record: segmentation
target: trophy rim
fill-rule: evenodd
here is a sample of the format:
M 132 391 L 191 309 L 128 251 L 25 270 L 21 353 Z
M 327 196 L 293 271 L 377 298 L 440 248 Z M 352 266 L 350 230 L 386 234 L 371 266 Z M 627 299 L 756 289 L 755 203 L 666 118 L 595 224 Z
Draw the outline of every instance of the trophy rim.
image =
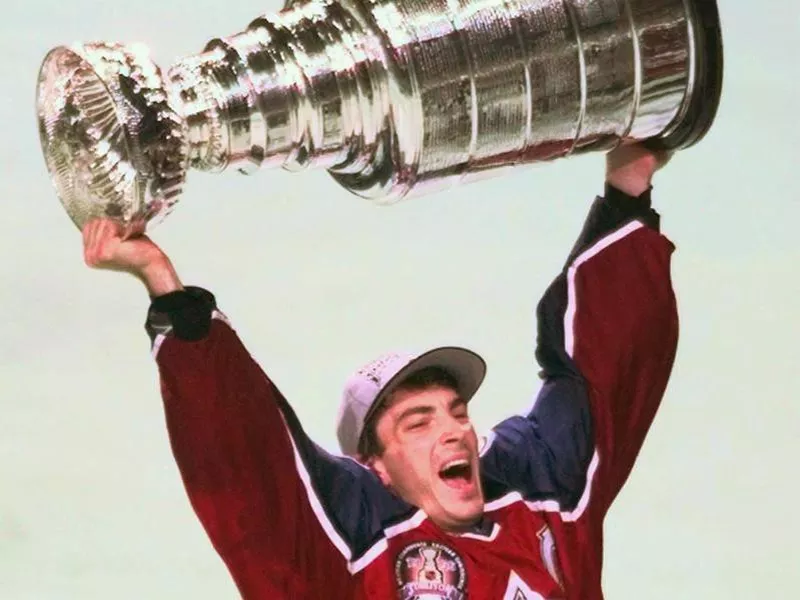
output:
M 105 217 L 117 221 L 128 235 L 142 233 L 168 216 L 182 193 L 188 167 L 185 135 L 181 116 L 169 95 L 166 79 L 145 45 L 110 42 L 81 42 L 52 48 L 42 61 L 37 79 L 36 107 L 39 124 L 40 143 L 50 177 L 62 205 L 75 225 L 80 229 L 91 219 Z M 68 94 L 78 94 L 76 123 L 86 122 L 96 145 L 88 159 L 73 169 L 70 165 L 76 155 L 73 148 L 67 148 L 58 155 L 59 136 L 51 129 L 57 124 L 70 133 L 73 125 L 58 103 L 66 104 L 67 93 L 57 87 L 59 80 L 71 81 L 77 74 L 88 79 L 80 82 Z M 94 103 L 104 104 L 100 110 L 108 111 L 105 124 L 100 124 L 92 113 Z M 93 165 L 104 163 L 110 155 L 116 162 L 103 165 L 95 175 Z M 77 192 L 69 187 L 77 180 L 85 187 Z M 109 127 L 114 128 L 96 135 L 97 127 Z M 70 61 L 69 68 L 57 63 L 60 59 Z M 79 96 L 86 91 L 87 81 L 89 98 Z M 77 145 L 86 147 L 82 139 Z
M 64 189 L 60 181 L 63 177 L 54 162 L 55 158 L 52 149 L 54 140 L 48 132 L 46 121 L 49 101 L 54 100 L 46 95 L 43 90 L 52 80 L 48 71 L 60 57 L 68 55 L 76 64 L 71 76 L 80 68 L 91 73 L 94 80 L 102 86 L 103 93 L 110 101 L 114 109 L 116 121 L 124 126 L 124 117 L 120 115 L 117 103 L 113 101 L 114 95 L 107 82 L 94 65 L 81 50 L 86 44 L 63 44 L 51 48 L 42 60 L 37 77 L 36 98 L 36 108 L 41 150 L 47 170 L 59 201 L 70 219 L 79 230 L 93 217 L 83 212 L 77 198 L 65 197 Z M 123 160 L 128 163 L 132 163 L 130 141 L 126 130 L 120 141 L 124 152 Z M 141 230 L 142 224 L 134 223 L 135 219 L 125 224 L 129 230 Z M 125 193 L 127 201 L 136 201 L 136 195 Z M 59 77 L 67 74 L 56 71 Z

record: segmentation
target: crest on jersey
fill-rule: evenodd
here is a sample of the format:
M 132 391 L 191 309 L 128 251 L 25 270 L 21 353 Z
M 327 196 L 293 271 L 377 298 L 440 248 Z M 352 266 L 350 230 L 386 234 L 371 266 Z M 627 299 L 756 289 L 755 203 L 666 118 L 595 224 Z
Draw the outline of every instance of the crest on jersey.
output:
M 466 571 L 462 558 L 451 548 L 441 543 L 425 541 L 413 543 L 403 548 L 397 557 L 395 564 L 395 574 L 400 600 L 464 600 L 466 585 Z
M 545 600 L 542 596 L 530 588 L 515 571 L 512 570 L 510 575 L 508 585 L 502 600 Z

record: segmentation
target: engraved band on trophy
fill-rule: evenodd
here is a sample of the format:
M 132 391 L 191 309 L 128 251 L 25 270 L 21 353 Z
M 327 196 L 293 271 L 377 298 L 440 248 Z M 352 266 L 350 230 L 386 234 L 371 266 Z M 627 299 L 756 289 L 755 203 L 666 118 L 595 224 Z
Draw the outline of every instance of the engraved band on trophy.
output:
M 689 147 L 703 138 L 715 118 L 722 87 L 722 46 L 717 0 L 288 0 L 283 10 L 257 18 L 241 33 L 210 41 L 201 53 L 178 60 L 163 72 L 149 57 L 145 46 L 98 42 L 53 48 L 42 62 L 37 89 L 39 131 L 46 164 L 62 204 L 77 226 L 96 216 L 110 216 L 125 224 L 129 233 L 141 232 L 168 214 L 180 196 L 189 169 L 219 172 L 230 168 L 247 174 L 261 168 L 326 169 L 347 191 L 383 204 L 431 192 L 522 165 L 612 148 L 623 140 L 637 140 L 673 149 Z

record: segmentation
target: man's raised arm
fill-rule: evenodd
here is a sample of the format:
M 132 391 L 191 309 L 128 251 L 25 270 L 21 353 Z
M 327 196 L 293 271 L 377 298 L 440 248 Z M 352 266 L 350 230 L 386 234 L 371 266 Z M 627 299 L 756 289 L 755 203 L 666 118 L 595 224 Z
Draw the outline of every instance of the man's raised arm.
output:
M 353 562 L 374 540 L 377 517 L 370 512 L 375 505 L 386 507 L 385 493 L 374 475 L 352 461 L 327 454 L 306 436 L 295 415 L 278 389 L 253 360 L 216 305 L 215 297 L 204 289 L 182 285 L 169 261 L 147 237 L 124 241 L 116 236 L 114 224 L 104 221 L 91 223 L 84 232 L 86 262 L 93 267 L 130 271 L 143 281 L 153 298 L 146 325 L 159 371 L 169 441 L 192 507 L 244 598 L 352 598 Z
M 641 146 L 621 147 L 608 154 L 605 193 L 595 201 L 563 269 L 548 288 L 537 307 L 537 338 L 536 357 L 544 384 L 532 407 L 524 414 L 507 419 L 494 428 L 482 453 L 484 471 L 495 496 L 514 490 L 533 506 L 560 514 L 564 521 L 577 521 L 589 507 L 602 518 L 629 475 L 662 398 L 672 367 L 677 344 L 678 320 L 669 267 L 674 245 L 660 233 L 660 217 L 650 206 L 651 177 L 670 157 L 650 152 Z

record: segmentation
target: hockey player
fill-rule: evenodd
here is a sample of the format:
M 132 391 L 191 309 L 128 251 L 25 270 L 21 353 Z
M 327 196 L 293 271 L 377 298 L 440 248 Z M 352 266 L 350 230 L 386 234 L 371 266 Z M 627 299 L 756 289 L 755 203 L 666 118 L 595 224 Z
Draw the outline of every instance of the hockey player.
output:
M 96 220 L 84 229 L 84 257 L 89 266 L 131 272 L 143 281 L 152 300 L 146 320 L 160 377 L 169 439 L 192 507 L 243 596 L 249 599 L 557 599 L 600 600 L 604 516 L 629 475 L 665 391 L 676 351 L 678 320 L 670 273 L 673 245 L 660 231 L 659 216 L 651 207 L 651 178 L 669 157 L 632 144 L 609 151 L 604 195 L 596 197 L 575 246 L 538 305 L 536 358 L 541 368 L 542 388 L 528 412 L 503 420 L 481 441 L 469 419 L 469 403 L 484 378 L 485 362 L 471 350 L 455 347 L 434 348 L 416 355 L 387 354 L 355 372 L 346 383 L 336 428 L 342 454 L 328 453 L 308 438 L 286 398 L 249 354 L 208 290 L 183 285 L 167 256 L 147 236 L 123 241 L 112 221 Z

